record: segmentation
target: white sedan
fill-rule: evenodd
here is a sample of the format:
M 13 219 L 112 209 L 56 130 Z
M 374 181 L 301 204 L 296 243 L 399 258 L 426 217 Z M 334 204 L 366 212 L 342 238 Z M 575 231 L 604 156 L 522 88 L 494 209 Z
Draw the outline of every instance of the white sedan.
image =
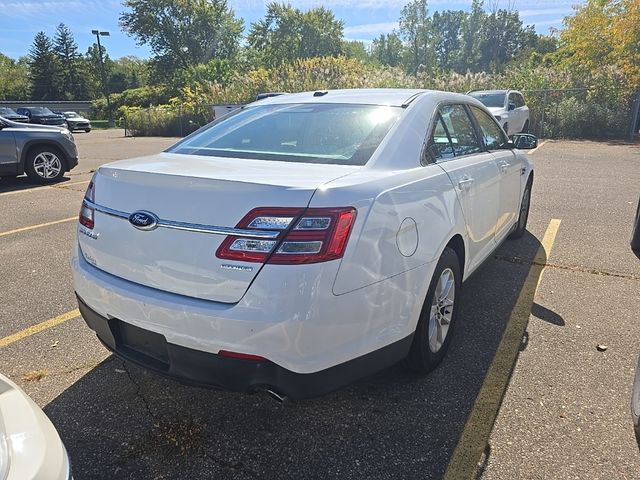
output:
M 526 228 L 533 174 L 529 157 L 519 152 L 484 106 L 469 96 L 435 91 L 382 89 L 311 92 L 273 97 L 249 105 L 201 129 L 161 154 L 103 165 L 95 174 L 82 204 L 73 266 L 75 288 L 83 318 L 108 348 L 125 359 L 187 383 L 245 392 L 264 390 L 277 397 L 303 398 L 320 395 L 403 359 L 411 369 L 427 373 L 441 361 L 452 339 L 462 282 L 509 236 L 520 237 Z M 535 148 L 536 137 L 524 135 L 513 140 L 522 148 Z
M 44 480 L 72 480 L 69 460 L 64 446 L 53 425 L 44 413 L 20 388 L 5 376 L 0 375 L 0 480 L 23 480 L 27 479 Z

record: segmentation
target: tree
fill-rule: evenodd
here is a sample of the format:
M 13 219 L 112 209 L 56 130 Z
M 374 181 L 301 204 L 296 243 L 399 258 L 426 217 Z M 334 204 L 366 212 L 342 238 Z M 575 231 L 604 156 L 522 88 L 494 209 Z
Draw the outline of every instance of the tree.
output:
M 380 36 L 373 40 L 371 52 L 372 58 L 382 65 L 387 65 L 393 67 L 399 66 L 402 61 L 404 53 L 404 47 L 397 33 L 393 32 L 386 35 L 382 33 Z
M 614 67 L 622 72 L 630 84 L 636 89 L 640 84 L 640 3 L 636 0 L 587 0 L 586 4 L 576 7 L 575 15 L 565 18 L 565 29 L 561 32 L 559 53 L 566 64 L 578 70 L 584 70 L 596 75 L 608 66 Z
M 53 49 L 58 59 L 61 70 L 60 77 L 61 83 L 60 88 L 64 99 L 71 100 L 83 100 L 89 98 L 89 94 L 87 84 L 86 74 L 82 57 L 78 52 L 78 48 L 72 33 L 66 25 L 62 23 L 58 25 L 53 43 Z
M 432 28 L 434 32 L 434 45 L 436 61 L 439 67 L 444 71 L 454 70 L 460 61 L 461 35 L 465 18 L 465 12 L 461 11 L 445 11 L 434 13 L 432 19 Z
M 61 76 L 61 69 L 59 60 L 53 49 L 53 45 L 49 37 L 44 32 L 40 32 L 35 35 L 34 41 L 29 54 L 29 75 L 31 86 L 31 98 L 34 100 L 56 100 L 61 98 L 61 92 L 59 88 Z
M 87 77 L 88 88 L 92 98 L 98 98 L 103 96 L 105 92 L 103 87 L 100 60 L 100 54 L 102 55 L 107 83 L 110 89 L 110 84 L 109 80 L 113 72 L 113 62 L 108 55 L 105 48 L 102 44 L 99 51 L 97 43 L 93 43 L 88 49 L 84 59 L 88 76 Z
M 192 67 L 202 63 L 206 63 L 213 59 L 230 59 L 237 53 L 244 23 L 235 17 L 226 0 L 126 0 L 122 3 L 128 10 L 120 15 L 120 24 L 123 30 L 135 38 L 140 45 L 144 44 L 149 45 L 160 64 L 167 69 L 169 74 L 178 69 Z
M 480 38 L 483 21 L 486 15 L 483 9 L 483 4 L 482 0 L 473 0 L 470 12 L 465 15 L 461 31 L 461 39 L 460 52 L 455 70 L 459 72 L 464 72 L 468 70 L 474 71 L 478 71 L 480 64 L 481 57 L 480 44 Z
M 342 52 L 343 22 L 335 18 L 333 12 L 322 7 L 303 12 L 288 5 L 273 3 L 267 5 L 267 12 L 264 19 L 252 24 L 247 40 L 250 47 L 260 54 L 261 62 L 268 66 L 275 66 L 301 59 L 326 56 L 336 56 Z
M 353 58 L 361 61 L 366 63 L 370 61 L 370 55 L 364 43 L 360 41 L 355 40 L 351 41 L 344 40 L 342 43 L 342 54 L 348 58 Z
M 432 66 L 432 62 L 428 62 L 429 50 L 429 44 L 431 24 L 428 14 L 427 0 L 413 0 L 402 8 L 399 23 L 399 30 L 400 34 L 408 46 L 409 54 L 406 60 L 406 67 L 408 72 L 416 74 L 421 67 L 427 67 Z
M 16 61 L 0 53 L 0 100 L 27 100 L 29 96 L 29 84 L 28 59 L 23 57 Z

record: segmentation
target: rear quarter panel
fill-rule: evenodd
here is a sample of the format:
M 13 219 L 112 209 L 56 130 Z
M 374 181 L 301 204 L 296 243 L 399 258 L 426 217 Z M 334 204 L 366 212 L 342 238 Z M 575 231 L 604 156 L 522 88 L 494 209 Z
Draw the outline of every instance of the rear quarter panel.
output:
M 355 206 L 358 210 L 358 215 L 333 287 L 334 295 L 342 295 L 400 274 L 437 260 L 448 241 L 457 233 L 464 235 L 464 222 L 456 194 L 447 175 L 435 164 L 398 172 L 371 172 L 370 177 L 365 174 L 361 184 L 327 189 L 317 192 L 312 201 L 312 206 Z M 430 279 L 424 279 L 426 285 Z

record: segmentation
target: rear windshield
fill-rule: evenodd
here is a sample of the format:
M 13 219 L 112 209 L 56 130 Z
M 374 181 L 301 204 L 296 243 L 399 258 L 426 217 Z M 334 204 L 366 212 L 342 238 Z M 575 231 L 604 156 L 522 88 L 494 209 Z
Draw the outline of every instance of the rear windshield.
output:
M 341 104 L 279 104 L 249 106 L 195 134 L 167 151 L 174 153 L 262 160 L 309 163 L 321 163 L 347 165 L 365 165 L 403 111 L 401 107 Z
M 475 98 L 481 102 L 487 107 L 504 107 L 505 97 L 506 93 L 488 93 L 474 92 L 469 95 Z

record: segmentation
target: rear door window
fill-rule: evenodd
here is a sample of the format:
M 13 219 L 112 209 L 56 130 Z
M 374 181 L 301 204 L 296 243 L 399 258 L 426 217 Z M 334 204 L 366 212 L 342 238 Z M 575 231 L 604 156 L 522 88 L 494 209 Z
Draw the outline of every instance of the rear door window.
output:
M 427 146 L 427 153 L 428 161 L 440 161 L 449 159 L 454 157 L 454 151 L 447 131 L 444 125 L 444 123 L 440 114 L 438 114 L 435 120 L 435 124 Z
M 491 116 L 479 108 L 472 105 L 470 108 L 480 127 L 485 145 L 488 150 L 496 150 L 502 145 L 507 142 L 507 140 L 502 130 Z
M 480 153 L 482 150 L 482 146 L 476 132 L 471 120 L 468 115 L 466 109 L 461 105 L 446 105 L 440 108 L 440 114 L 449 136 L 455 156 L 467 155 Z

